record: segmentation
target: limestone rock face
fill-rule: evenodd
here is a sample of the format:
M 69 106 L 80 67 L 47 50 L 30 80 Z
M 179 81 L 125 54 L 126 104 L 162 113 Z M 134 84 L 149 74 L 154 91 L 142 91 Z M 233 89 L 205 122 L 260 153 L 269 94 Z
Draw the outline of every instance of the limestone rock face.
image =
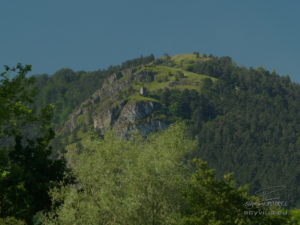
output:
M 146 102 L 142 101 L 141 102 L 137 102 L 129 103 L 123 108 L 120 117 L 120 119 L 125 122 L 135 122 L 133 121 L 144 119 L 151 115 L 150 114 L 159 109 L 160 109 L 160 104 L 155 102 L 147 101 Z
M 63 129 L 64 133 L 71 133 L 77 130 L 82 124 L 83 117 L 87 126 L 98 130 L 102 133 L 112 128 L 119 136 L 127 138 L 132 130 L 138 130 L 141 134 L 146 135 L 154 131 L 166 128 L 167 124 L 163 120 L 157 119 L 158 115 L 162 113 L 163 109 L 162 105 L 154 99 L 148 98 L 144 98 L 132 100 L 128 100 L 126 96 L 124 98 L 124 90 L 131 88 L 132 84 L 136 82 L 136 76 L 132 76 L 131 71 L 125 71 L 125 72 L 113 74 L 105 80 L 102 87 L 81 104 L 79 108 L 75 112 L 71 114 L 68 121 L 64 125 Z M 144 73 L 136 75 L 138 76 L 142 76 L 142 80 L 148 79 L 152 80 L 151 75 Z M 123 79 L 124 76 L 127 79 Z M 138 90 L 136 94 L 139 94 Z
M 130 131 L 134 130 L 138 130 L 141 134 L 146 135 L 154 131 L 166 128 L 167 125 L 163 122 L 151 117 L 153 117 L 154 113 L 158 113 L 162 108 L 160 104 L 156 102 L 146 101 L 140 101 L 136 102 L 122 102 L 114 108 L 110 109 L 99 114 L 94 115 L 93 121 L 94 128 L 102 131 L 103 132 L 109 129 L 113 128 L 119 136 L 124 137 L 128 137 Z
M 129 103 L 123 108 L 119 117 L 114 126 L 115 129 L 118 135 L 123 137 L 127 137 L 130 131 L 134 130 L 138 130 L 141 134 L 146 135 L 154 131 L 166 128 L 167 125 L 163 122 L 153 118 L 154 113 L 158 113 L 162 108 L 160 104 L 156 102 L 148 101 L 142 101 L 136 102 Z
M 93 127 L 102 131 L 105 131 L 111 128 L 115 122 L 118 118 L 118 116 L 123 107 L 126 103 L 126 101 L 123 101 L 115 107 L 114 107 L 103 112 L 94 114 L 93 119 Z
M 65 132 L 72 132 L 78 128 L 79 126 L 78 120 L 79 116 L 90 113 L 89 112 L 89 108 L 85 107 L 79 107 L 75 112 L 71 114 L 68 120 L 64 125 L 63 130 Z M 84 102 L 82 105 L 84 106 Z M 86 103 L 85 103 L 86 105 L 88 104 Z

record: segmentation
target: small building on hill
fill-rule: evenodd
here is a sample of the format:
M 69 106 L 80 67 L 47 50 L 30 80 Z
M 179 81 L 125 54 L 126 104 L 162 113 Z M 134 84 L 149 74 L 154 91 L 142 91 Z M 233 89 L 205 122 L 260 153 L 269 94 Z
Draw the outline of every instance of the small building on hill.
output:
M 140 89 L 140 95 L 143 96 L 147 96 L 148 95 L 148 91 L 147 90 L 143 85 Z

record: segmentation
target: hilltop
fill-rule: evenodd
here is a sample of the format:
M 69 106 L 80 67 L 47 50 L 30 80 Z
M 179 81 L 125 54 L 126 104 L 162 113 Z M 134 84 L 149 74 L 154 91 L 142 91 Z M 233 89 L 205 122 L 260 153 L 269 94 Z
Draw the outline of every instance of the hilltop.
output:
M 189 59 L 188 63 L 195 62 L 191 59 L 199 60 L 191 55 L 180 55 L 173 58 L 159 60 L 133 68 L 122 70 L 111 75 L 105 80 L 101 88 L 94 93 L 85 101 L 80 106 L 69 118 L 64 125 L 63 131 L 66 133 L 72 133 L 83 126 L 88 127 L 92 127 L 102 133 L 109 129 L 113 128 L 119 136 L 126 137 L 131 130 L 138 130 L 145 135 L 151 132 L 165 128 L 170 122 L 167 116 L 167 107 L 161 102 L 157 96 L 164 90 L 177 90 L 181 91 L 186 90 L 198 92 L 200 93 L 205 83 L 213 83 L 218 79 L 206 75 L 198 74 L 182 69 L 186 66 L 185 59 Z

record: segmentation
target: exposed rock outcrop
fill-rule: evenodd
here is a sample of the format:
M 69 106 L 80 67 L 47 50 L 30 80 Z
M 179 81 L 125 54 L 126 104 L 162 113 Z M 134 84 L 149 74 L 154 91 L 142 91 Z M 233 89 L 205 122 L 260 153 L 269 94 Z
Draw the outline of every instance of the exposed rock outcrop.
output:
M 122 102 L 115 107 L 114 107 L 103 112 L 94 114 L 93 119 L 93 127 L 102 131 L 102 132 L 111 128 L 114 124 L 117 119 L 118 119 L 119 115 L 120 112 L 126 103 L 126 101 L 122 101 Z
M 123 108 L 119 117 L 114 126 L 115 129 L 118 135 L 123 137 L 127 137 L 130 131 L 134 130 L 138 130 L 141 134 L 146 135 L 152 132 L 157 130 L 164 129 L 167 125 L 163 121 L 157 120 L 152 116 L 156 113 L 158 113 L 163 109 L 159 103 L 150 101 L 141 101 L 139 102 L 133 102 L 129 103 Z
M 167 124 L 155 117 L 163 111 L 161 104 L 152 99 L 140 99 L 130 100 L 122 99 L 122 93 L 131 86 L 135 82 L 137 77 L 142 80 L 149 79 L 150 82 L 153 79 L 151 74 L 141 73 L 133 77 L 129 70 L 125 72 L 112 74 L 103 84 L 104 85 L 79 106 L 79 108 L 70 116 L 68 121 L 65 124 L 63 129 L 64 133 L 71 133 L 80 127 L 79 118 L 85 118 L 90 117 L 90 119 L 85 119 L 86 124 L 102 132 L 113 128 L 117 134 L 122 137 L 128 137 L 131 130 L 139 130 L 144 136 L 154 131 L 166 128 Z

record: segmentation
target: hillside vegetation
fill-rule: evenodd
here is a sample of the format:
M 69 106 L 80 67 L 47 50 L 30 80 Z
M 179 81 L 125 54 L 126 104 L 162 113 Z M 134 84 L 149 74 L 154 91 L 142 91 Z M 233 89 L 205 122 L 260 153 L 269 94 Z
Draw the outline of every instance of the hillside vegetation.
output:
M 290 81 L 289 76 L 280 76 L 274 71 L 270 72 L 262 68 L 245 68 L 234 63 L 230 57 L 216 57 L 196 53 L 173 56 L 166 55 L 157 59 L 152 55 L 127 61 L 118 66 L 112 66 L 105 70 L 90 72 L 63 69 L 51 76 L 41 75 L 29 79 L 24 77 L 31 67 L 18 64 L 15 68 L 5 67 L 5 72 L 0 75 L 0 224 L 59 225 L 105 224 L 162 225 L 166 224 L 183 225 L 280 225 L 299 225 L 300 189 L 300 86 Z M 15 77 L 9 78 L 10 73 L 15 73 Z
M 80 96 L 80 100 L 73 94 L 71 98 L 67 93 L 51 101 L 46 98 L 45 103 L 65 101 L 64 105 L 68 106 L 70 98 L 76 99 L 77 107 L 86 113 L 80 114 L 81 123 L 72 122 L 75 128 L 66 134 L 57 138 L 57 148 L 81 141 L 76 132 L 83 132 L 96 129 L 100 135 L 106 130 L 112 128 L 119 130 L 118 135 L 126 134 L 134 128 L 145 134 L 161 129 L 176 121 L 185 120 L 189 122 L 189 132 L 200 141 L 192 156 L 201 158 L 209 162 L 210 167 L 217 169 L 218 176 L 228 172 L 233 172 L 238 184 L 250 184 L 250 193 L 254 193 L 264 187 L 280 185 L 286 186 L 286 192 L 290 193 L 288 200 L 290 206 L 299 206 L 300 192 L 300 157 L 299 153 L 300 143 L 300 89 L 299 85 L 294 83 L 286 76 L 279 76 L 275 71 L 269 72 L 262 68 L 247 68 L 238 66 L 228 57 L 216 57 L 203 55 L 197 53 L 164 57 L 157 60 L 150 56 L 132 60 L 120 67 L 112 67 L 101 75 L 92 75 L 95 77 L 92 88 L 80 88 L 80 81 L 72 90 Z M 103 85 L 103 77 L 109 77 L 109 73 L 122 74 L 111 83 L 107 83 L 101 90 L 114 90 L 107 97 L 98 96 L 103 100 L 96 104 L 85 103 L 84 107 L 80 106 L 82 98 L 81 92 L 87 95 Z M 141 87 L 146 87 L 147 95 L 141 96 L 139 92 Z M 69 82 L 61 82 L 58 86 L 70 88 Z M 93 73 L 87 73 L 80 79 L 85 80 Z M 53 90 L 47 84 L 42 90 Z M 75 104 L 69 107 L 69 112 L 76 108 Z M 151 108 L 148 114 L 143 111 L 146 107 Z M 58 110 L 56 117 L 60 117 L 62 112 Z M 48 80 L 55 80 L 54 76 Z M 155 104 L 152 108 L 148 105 Z M 112 112 L 107 114 L 107 110 Z M 73 119 L 78 117 L 73 115 Z M 67 117 L 66 113 L 63 118 Z

